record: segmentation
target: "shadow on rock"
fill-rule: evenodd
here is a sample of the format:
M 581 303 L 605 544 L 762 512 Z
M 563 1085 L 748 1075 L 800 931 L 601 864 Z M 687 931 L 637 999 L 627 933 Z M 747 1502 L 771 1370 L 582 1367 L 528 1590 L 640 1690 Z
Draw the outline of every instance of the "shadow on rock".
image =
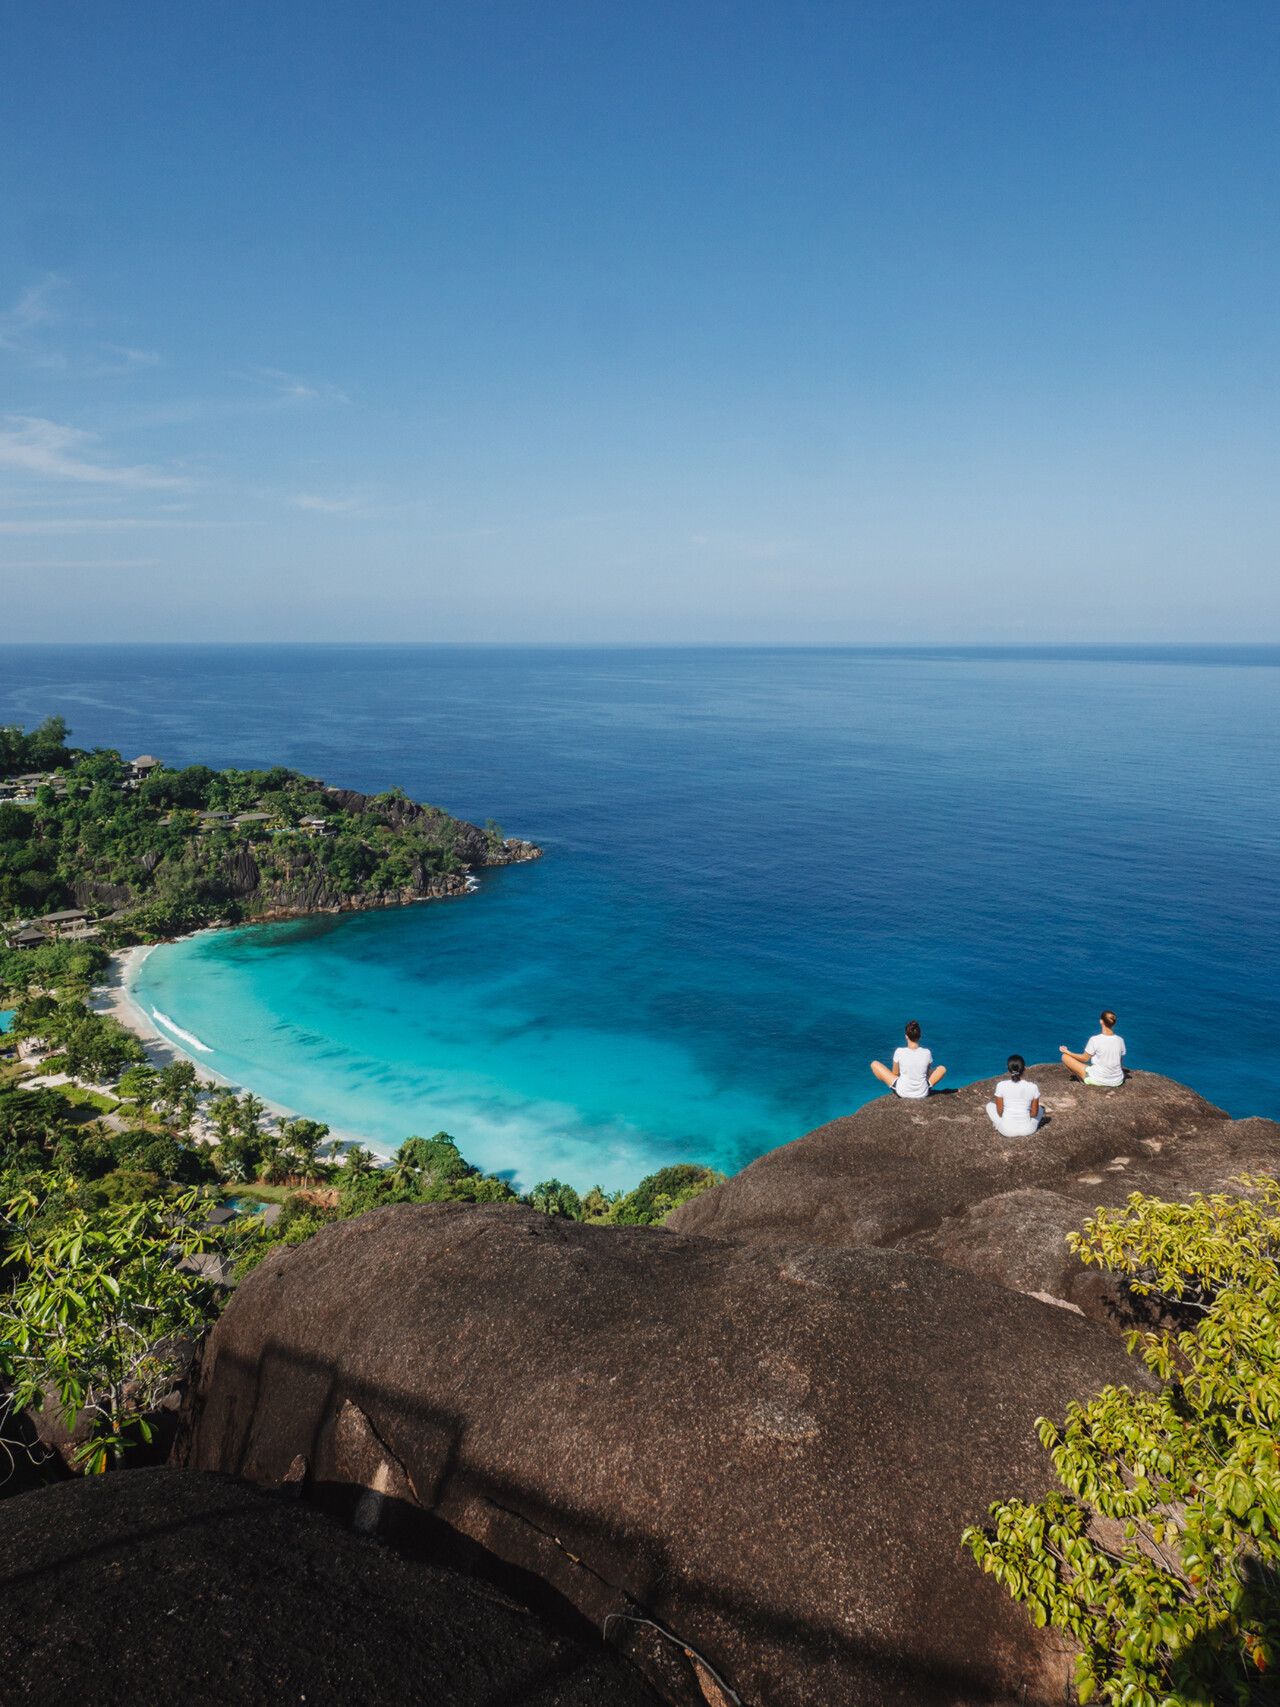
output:
M 756 1707 L 919 1707 L 1062 1700 L 1068 1655 L 959 1550 L 958 1536 L 1000 1494 L 1041 1495 L 1050 1475 L 1033 1423 L 1110 1382 L 1147 1383 L 1145 1372 L 1092 1324 L 914 1253 L 868 1249 L 769 1248 L 640 1228 L 596 1229 L 512 1206 L 402 1205 L 337 1224 L 249 1275 L 210 1336 L 177 1452 L 183 1462 L 277 1487 L 304 1460 L 313 1494 L 363 1529 L 431 1549 L 448 1533 L 455 1563 L 513 1570 L 577 1612 L 632 1657 L 671 1703 L 721 1707 L 736 1696 Z

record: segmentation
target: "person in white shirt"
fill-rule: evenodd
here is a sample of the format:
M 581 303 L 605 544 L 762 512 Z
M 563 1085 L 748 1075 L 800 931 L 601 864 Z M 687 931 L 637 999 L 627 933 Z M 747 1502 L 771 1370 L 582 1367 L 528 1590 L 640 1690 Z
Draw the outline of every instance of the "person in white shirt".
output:
M 1011 1055 L 1007 1062 L 1008 1078 L 997 1084 L 994 1099 L 986 1104 L 986 1112 L 1001 1135 L 1009 1138 L 1030 1136 L 1037 1130 L 1042 1117 L 1039 1088 L 1035 1083 L 1024 1079 L 1026 1061 L 1019 1055 Z
M 890 1068 L 877 1061 L 871 1062 L 871 1072 L 903 1099 L 917 1099 L 927 1097 L 946 1072 L 945 1066 L 934 1067 L 931 1052 L 920 1045 L 921 1029 L 919 1023 L 913 1020 L 905 1026 L 906 1046 L 895 1050 Z
M 1100 1016 L 1102 1031 L 1089 1039 L 1083 1052 L 1074 1052 L 1060 1045 L 1063 1065 L 1086 1085 L 1098 1087 L 1115 1087 L 1123 1084 L 1125 1080 L 1123 1061 L 1125 1050 L 1124 1040 L 1115 1033 L 1117 1014 L 1105 1009 Z

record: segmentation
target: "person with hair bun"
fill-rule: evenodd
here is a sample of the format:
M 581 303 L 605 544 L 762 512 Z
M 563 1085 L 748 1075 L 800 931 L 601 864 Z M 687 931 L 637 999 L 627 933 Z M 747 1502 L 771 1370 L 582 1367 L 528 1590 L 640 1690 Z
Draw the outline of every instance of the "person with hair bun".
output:
M 919 1044 L 923 1029 L 914 1019 L 905 1026 L 906 1046 L 895 1050 L 890 1068 L 877 1061 L 871 1062 L 871 1072 L 900 1097 L 909 1100 L 927 1097 L 946 1072 L 945 1066 L 934 1067 L 931 1052 Z
M 1036 1131 L 1042 1119 L 1039 1086 L 1024 1079 L 1026 1065 L 1022 1056 L 1015 1054 L 1007 1059 L 1008 1078 L 997 1084 L 994 1100 L 986 1103 L 986 1112 L 1000 1134 L 1008 1138 L 1032 1136 Z
M 1101 1088 L 1113 1088 L 1125 1084 L 1123 1060 L 1125 1053 L 1124 1039 L 1115 1033 L 1117 1017 L 1112 1010 L 1103 1010 L 1100 1016 L 1102 1031 L 1089 1039 L 1082 1052 L 1074 1052 L 1061 1045 L 1062 1065 L 1086 1085 Z

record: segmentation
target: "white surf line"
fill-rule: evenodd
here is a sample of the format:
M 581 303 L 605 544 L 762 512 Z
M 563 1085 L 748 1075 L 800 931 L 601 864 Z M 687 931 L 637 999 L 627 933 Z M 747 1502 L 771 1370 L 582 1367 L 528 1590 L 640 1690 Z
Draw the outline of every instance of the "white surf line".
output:
M 151 1011 L 152 1017 L 164 1026 L 175 1036 L 185 1043 L 206 1054 L 213 1053 L 212 1048 L 204 1043 L 193 1034 L 179 1027 L 167 1015 L 152 1006 Z

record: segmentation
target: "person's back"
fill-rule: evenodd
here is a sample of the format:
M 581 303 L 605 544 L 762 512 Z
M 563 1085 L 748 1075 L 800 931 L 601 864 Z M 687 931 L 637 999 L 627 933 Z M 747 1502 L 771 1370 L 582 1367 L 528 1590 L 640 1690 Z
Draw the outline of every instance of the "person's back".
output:
M 930 1088 L 929 1077 L 933 1062 L 931 1051 L 927 1048 L 917 1044 L 913 1046 L 901 1046 L 895 1050 L 892 1060 L 897 1076 L 893 1088 L 897 1096 L 910 1099 L 927 1097 Z
M 1090 1038 L 1084 1049 L 1090 1058 L 1088 1078 L 1093 1084 L 1111 1086 L 1123 1084 L 1124 1080 L 1123 1058 L 1125 1053 L 1124 1040 L 1117 1033 L 1104 1031 Z
M 1041 1116 L 1039 1087 L 1033 1082 L 1024 1079 L 1025 1062 L 1022 1056 L 1011 1055 L 1006 1063 L 1009 1077 L 997 1083 L 994 1100 L 986 1105 L 986 1112 L 998 1131 L 1005 1137 L 1021 1137 L 1033 1135 L 1040 1125 Z
M 947 1071 L 943 1066 L 934 1067 L 931 1052 L 920 1045 L 921 1025 L 913 1019 L 905 1028 L 907 1044 L 896 1049 L 892 1058 L 892 1067 L 887 1067 L 877 1060 L 871 1063 L 871 1071 L 901 1098 L 912 1100 L 927 1097 Z
M 1125 1084 L 1123 1060 L 1125 1055 L 1125 1041 L 1115 1032 L 1116 1014 L 1110 1010 L 1103 1010 L 1100 1016 L 1102 1031 L 1090 1038 L 1082 1052 L 1071 1051 L 1065 1046 L 1060 1046 L 1063 1065 L 1076 1077 L 1087 1085 L 1103 1088 L 1113 1088 Z

